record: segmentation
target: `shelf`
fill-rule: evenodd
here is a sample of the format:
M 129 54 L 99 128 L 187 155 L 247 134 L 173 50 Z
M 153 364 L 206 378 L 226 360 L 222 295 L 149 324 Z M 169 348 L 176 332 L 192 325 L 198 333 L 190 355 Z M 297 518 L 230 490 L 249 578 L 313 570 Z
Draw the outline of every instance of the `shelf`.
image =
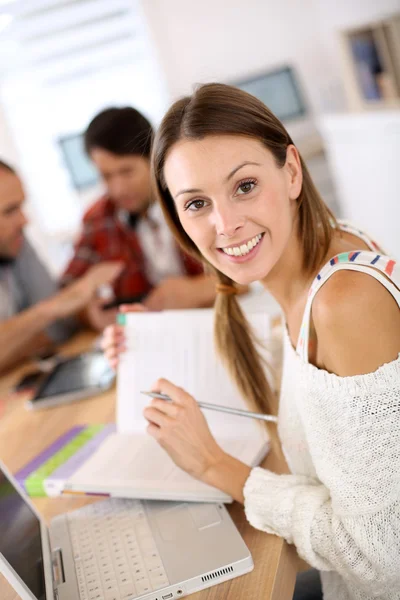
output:
M 400 14 L 386 19 L 341 32 L 341 46 L 345 80 L 345 86 L 351 108 L 355 109 L 374 108 L 395 108 L 400 107 Z

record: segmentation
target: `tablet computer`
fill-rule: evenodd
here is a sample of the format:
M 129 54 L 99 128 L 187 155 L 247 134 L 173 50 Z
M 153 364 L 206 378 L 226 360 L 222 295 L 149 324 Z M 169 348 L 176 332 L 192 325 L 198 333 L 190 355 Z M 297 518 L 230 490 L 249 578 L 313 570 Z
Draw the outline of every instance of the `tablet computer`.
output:
M 49 373 L 45 373 L 33 397 L 27 403 L 27 407 L 31 409 L 38 409 L 76 401 L 95 395 L 110 388 L 115 378 L 115 374 L 102 352 L 95 352 L 91 351 L 69 358 L 61 359 Z

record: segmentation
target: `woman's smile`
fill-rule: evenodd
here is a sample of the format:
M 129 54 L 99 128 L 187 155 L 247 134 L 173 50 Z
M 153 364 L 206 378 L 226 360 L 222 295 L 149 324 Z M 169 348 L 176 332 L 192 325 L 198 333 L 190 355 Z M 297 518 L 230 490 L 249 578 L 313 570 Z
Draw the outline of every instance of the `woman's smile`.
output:
M 249 261 L 257 255 L 262 244 L 264 233 L 259 233 L 251 238 L 228 246 L 222 246 L 217 248 L 218 252 L 231 262 L 238 263 Z

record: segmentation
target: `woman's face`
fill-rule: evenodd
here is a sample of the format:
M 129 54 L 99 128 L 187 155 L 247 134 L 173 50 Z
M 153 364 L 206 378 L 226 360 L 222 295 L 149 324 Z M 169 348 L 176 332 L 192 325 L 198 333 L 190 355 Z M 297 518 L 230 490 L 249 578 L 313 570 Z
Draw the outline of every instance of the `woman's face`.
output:
M 180 221 L 187 235 L 191 238 L 205 258 L 216 268 L 238 283 L 245 284 L 264 279 L 280 259 L 292 235 L 297 199 L 301 191 L 302 177 L 299 158 L 296 149 L 292 146 L 288 147 L 286 164 L 279 169 L 272 154 L 257 139 L 227 135 L 223 136 L 209 136 L 201 140 L 182 140 L 172 147 L 167 155 L 164 170 L 167 186 L 175 202 Z

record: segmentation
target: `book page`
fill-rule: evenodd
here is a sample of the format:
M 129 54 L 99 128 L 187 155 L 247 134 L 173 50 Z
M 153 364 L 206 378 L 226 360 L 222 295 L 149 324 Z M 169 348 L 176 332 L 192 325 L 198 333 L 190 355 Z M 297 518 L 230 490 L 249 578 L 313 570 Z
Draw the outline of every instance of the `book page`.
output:
M 214 309 L 199 309 L 197 310 L 179 310 L 154 313 L 131 313 L 126 315 L 125 330 L 127 351 L 121 356 L 118 370 L 117 391 L 118 402 L 117 409 L 117 424 L 119 432 L 143 432 L 148 425 L 142 414 L 144 408 L 149 404 L 150 398 L 141 394 L 141 390 L 150 390 L 159 377 L 163 377 L 182 387 L 199 401 L 243 409 L 248 408 L 215 352 L 213 335 L 214 321 Z M 231 435 L 237 431 L 243 436 L 259 435 L 262 428 L 259 423 L 252 419 L 205 409 L 204 413 L 211 429 L 215 435 Z M 258 337 L 266 346 L 263 352 L 264 358 L 269 359 L 268 342 L 271 330 L 269 315 L 265 312 L 255 310 L 246 314 Z
M 215 489 L 195 479 L 176 466 L 170 457 L 152 437 L 145 434 L 125 434 L 115 433 L 108 436 L 99 449 L 66 481 L 65 490 L 108 492 L 126 497 L 159 498 L 178 498 L 184 500 L 228 501 L 229 497 Z M 218 439 L 224 450 L 250 465 L 255 456 L 265 454 L 268 447 L 259 445 L 254 439 L 232 438 Z

